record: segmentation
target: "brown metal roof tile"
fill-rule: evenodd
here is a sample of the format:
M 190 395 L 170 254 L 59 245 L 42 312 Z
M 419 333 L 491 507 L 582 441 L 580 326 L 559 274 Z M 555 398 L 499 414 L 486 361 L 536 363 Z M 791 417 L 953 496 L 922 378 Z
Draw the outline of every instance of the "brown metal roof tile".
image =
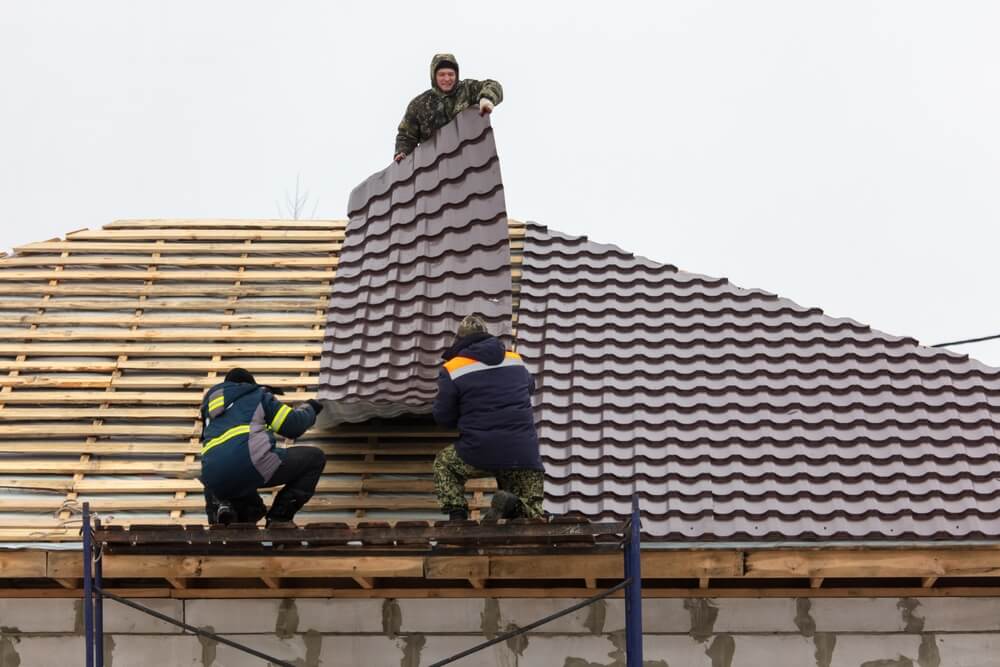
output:
M 350 218 L 330 298 L 319 380 L 319 398 L 330 403 L 333 421 L 360 421 L 373 417 L 390 417 L 407 412 L 428 413 L 434 397 L 441 352 L 450 344 L 459 320 L 469 313 L 481 313 L 494 331 L 510 332 L 511 282 L 509 237 L 500 167 L 489 119 L 469 109 L 403 161 L 372 176 L 352 191 L 349 202 Z
M 692 540 L 771 539 L 857 539 L 1000 537 L 1000 449 L 995 431 L 1000 413 L 1000 371 L 948 351 L 920 347 L 912 338 L 891 336 L 849 319 L 835 319 L 766 292 L 739 288 L 725 280 L 690 274 L 631 255 L 621 249 L 529 225 L 526 233 L 517 318 L 517 347 L 537 376 L 536 411 L 547 473 L 546 508 L 557 513 L 583 512 L 593 518 L 626 517 L 633 493 L 640 497 L 645 532 L 656 538 Z

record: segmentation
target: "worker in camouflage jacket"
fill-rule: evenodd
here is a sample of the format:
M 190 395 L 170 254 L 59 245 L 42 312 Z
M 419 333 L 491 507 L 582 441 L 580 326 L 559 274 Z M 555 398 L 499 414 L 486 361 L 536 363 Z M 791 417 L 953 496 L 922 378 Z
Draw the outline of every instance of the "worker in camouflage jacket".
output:
M 503 98 L 502 86 L 494 80 L 459 79 L 459 66 L 455 55 L 444 53 L 433 56 L 430 69 L 432 87 L 411 101 L 399 126 L 395 144 L 394 160 L 398 162 L 413 151 L 417 145 L 431 138 L 436 130 L 447 124 L 464 109 L 478 105 L 481 115 L 491 113 L 495 105 L 500 104 Z
M 438 378 L 438 393 L 433 406 L 433 416 L 439 425 L 459 431 L 458 441 L 444 449 L 436 456 L 433 467 L 436 492 L 443 511 L 453 520 L 468 519 L 468 507 L 464 488 L 466 479 L 488 477 L 496 478 L 498 489 L 483 519 L 489 520 L 522 517 L 535 518 L 542 516 L 544 469 L 541 460 L 531 400 L 535 381 L 518 354 L 507 351 L 499 339 L 489 334 L 481 316 L 469 315 L 460 324 L 455 342 L 442 356 L 445 361 Z
M 276 447 L 276 435 L 295 439 L 312 427 L 323 406 L 313 398 L 293 409 L 275 398 L 280 390 L 257 384 L 250 372 L 235 367 L 226 374 L 225 381 L 210 388 L 204 396 L 201 408 L 202 423 L 201 480 L 205 488 L 206 512 L 211 524 L 255 523 L 266 515 L 268 526 L 290 523 L 296 513 L 312 496 L 326 462 L 325 453 L 316 447 L 300 446 L 281 448 Z M 266 509 L 258 488 L 285 485 L 277 494 L 270 509 Z

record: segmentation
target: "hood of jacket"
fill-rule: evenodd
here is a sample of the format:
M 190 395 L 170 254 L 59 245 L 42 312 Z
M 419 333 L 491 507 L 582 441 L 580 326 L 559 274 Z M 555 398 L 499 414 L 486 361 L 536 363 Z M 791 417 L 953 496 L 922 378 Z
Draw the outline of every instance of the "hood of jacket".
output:
M 430 76 L 432 89 L 442 95 L 451 95 L 457 90 L 459 77 L 458 62 L 454 55 L 449 53 L 440 53 L 433 56 L 430 67 Z M 443 61 L 454 63 L 456 72 L 456 84 L 449 93 L 445 93 L 438 88 L 435 75 L 438 65 Z
M 207 391 L 203 400 L 203 405 L 209 401 L 209 397 L 216 393 L 220 390 L 224 391 L 225 401 L 222 413 L 217 414 L 215 419 L 222 415 L 225 411 L 239 399 L 256 391 L 263 388 L 259 384 L 249 383 L 223 382 L 212 387 Z
M 471 358 L 491 366 L 500 364 L 505 360 L 506 347 L 497 337 L 484 333 L 476 333 L 458 339 L 442 356 L 446 361 L 459 356 Z

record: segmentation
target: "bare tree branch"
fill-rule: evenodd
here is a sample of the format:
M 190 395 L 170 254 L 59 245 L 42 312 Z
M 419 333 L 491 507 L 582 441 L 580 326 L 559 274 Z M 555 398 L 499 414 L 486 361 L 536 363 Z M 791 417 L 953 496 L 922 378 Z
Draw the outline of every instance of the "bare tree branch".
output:
M 286 189 L 284 211 L 279 203 L 278 206 L 279 218 L 297 220 L 304 218 L 304 214 L 310 202 L 310 194 L 308 190 L 303 191 L 301 184 L 300 174 L 297 174 L 295 185 L 294 194 L 289 193 Z M 308 219 L 314 219 L 319 201 L 316 200 L 312 202 L 312 208 Z

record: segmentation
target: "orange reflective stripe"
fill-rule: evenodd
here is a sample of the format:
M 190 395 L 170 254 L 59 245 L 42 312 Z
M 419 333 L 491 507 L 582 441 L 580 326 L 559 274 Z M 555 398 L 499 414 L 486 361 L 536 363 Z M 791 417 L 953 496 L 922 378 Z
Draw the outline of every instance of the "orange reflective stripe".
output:
M 475 360 L 470 358 L 460 357 L 455 357 L 444 364 L 445 369 L 450 373 L 469 365 L 479 363 Z

